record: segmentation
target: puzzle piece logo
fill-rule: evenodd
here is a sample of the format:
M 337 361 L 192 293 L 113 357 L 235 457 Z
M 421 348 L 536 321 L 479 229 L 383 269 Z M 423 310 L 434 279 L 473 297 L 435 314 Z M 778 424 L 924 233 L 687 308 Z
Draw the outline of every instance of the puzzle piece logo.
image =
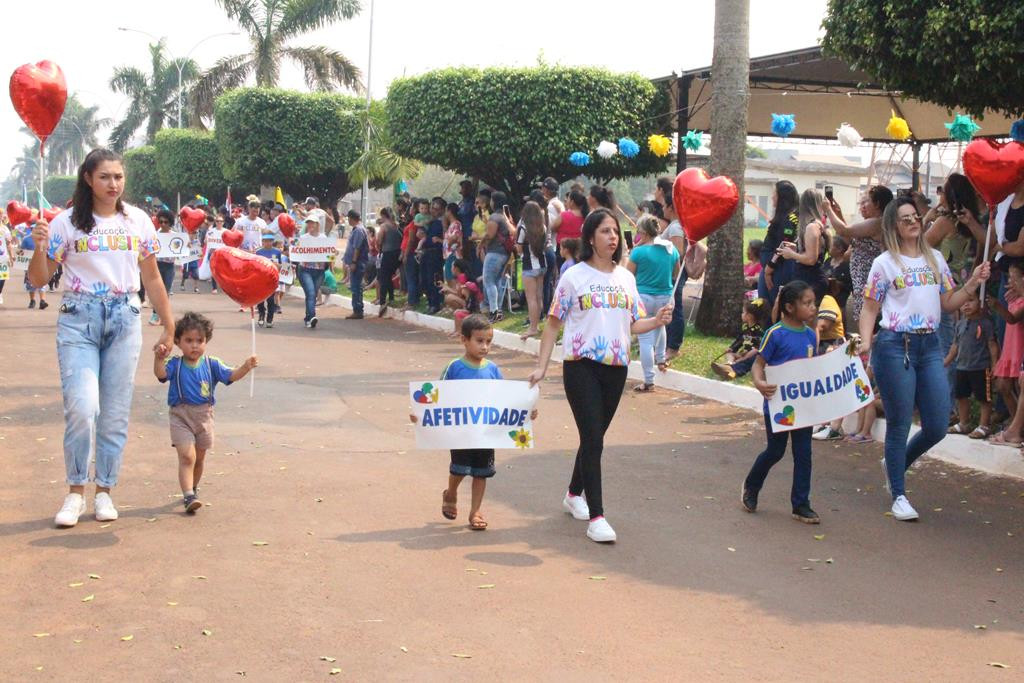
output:
M 774 416 L 775 423 L 784 426 L 791 426 L 795 424 L 795 410 L 792 405 L 786 405 L 781 413 L 776 413 Z
M 416 403 L 423 404 L 436 404 L 438 401 L 438 390 L 432 383 L 424 383 L 420 390 L 414 392 L 413 399 Z
M 871 396 L 871 390 L 869 386 L 865 384 L 862 379 L 858 379 L 855 384 L 856 396 L 861 402 L 865 402 L 869 400 Z

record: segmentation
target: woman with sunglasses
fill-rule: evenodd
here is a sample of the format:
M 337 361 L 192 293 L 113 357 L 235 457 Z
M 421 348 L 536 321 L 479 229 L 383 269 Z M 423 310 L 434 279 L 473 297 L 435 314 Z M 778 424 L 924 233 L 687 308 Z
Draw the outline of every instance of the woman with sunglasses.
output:
M 942 312 L 956 311 L 968 298 L 968 292 L 975 290 L 990 276 L 990 266 L 987 262 L 977 266 L 963 288 L 955 289 L 949 268 L 941 254 L 927 245 L 920 216 L 912 198 L 900 196 L 886 207 L 881 218 L 881 235 L 884 251 L 874 261 L 869 274 L 859 324 L 862 354 L 872 349 L 871 361 L 885 408 L 887 422 L 883 466 L 893 502 L 891 510 L 894 518 L 901 521 L 917 520 L 918 515 L 906 497 L 904 485 L 905 472 L 917 458 L 945 437 L 948 423 L 950 393 L 937 332 Z M 907 442 L 915 407 L 919 413 L 921 430 Z M 874 341 L 874 326 L 880 312 L 881 328 Z

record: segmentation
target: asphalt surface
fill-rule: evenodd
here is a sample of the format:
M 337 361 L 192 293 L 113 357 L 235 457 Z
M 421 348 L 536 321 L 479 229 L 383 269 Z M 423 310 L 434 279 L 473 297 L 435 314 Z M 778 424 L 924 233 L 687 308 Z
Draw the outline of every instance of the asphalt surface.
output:
M 0 487 L 0 680 L 321 680 L 410 680 L 847 680 L 1010 681 L 1024 673 L 1024 481 L 987 477 L 928 460 L 912 470 L 909 496 L 923 517 L 912 525 L 891 520 L 879 465 L 880 446 L 815 445 L 812 502 L 823 524 L 806 526 L 789 517 L 790 462 L 784 459 L 769 476 L 756 516 L 739 509 L 739 483 L 764 443 L 760 415 L 667 391 L 625 396 L 607 439 L 604 466 L 605 509 L 620 538 L 614 546 L 595 545 L 560 507 L 577 441 L 556 364 L 543 384 L 534 451 L 500 451 L 483 509 L 491 528 L 481 533 L 466 529 L 469 489 L 464 483 L 456 522 L 442 519 L 439 500 L 447 478 L 448 453 L 414 450 L 405 395 L 408 380 L 432 379 L 462 348 L 442 335 L 387 320 L 342 321 L 343 309 L 323 309 L 318 330 L 302 328 L 300 301 L 288 298 L 274 330 L 259 330 L 255 398 L 249 399 L 247 382 L 217 390 L 217 442 L 207 461 L 199 515 L 183 515 L 167 424 L 166 389 L 152 377 L 149 351 L 159 331 L 147 325 L 121 482 L 113 493 L 122 518 L 104 526 L 87 513 L 75 529 L 57 530 L 51 522 L 64 496 L 61 398 L 54 345 L 56 309 L 26 310 L 27 296 L 11 280 L 0 315 L 4 363 L 0 364 L 0 450 L 5 477 Z M 173 307 L 210 313 L 217 326 L 209 351 L 229 362 L 241 362 L 250 345 L 249 318 L 222 296 L 175 293 Z M 526 378 L 534 359 L 498 349 L 491 355 L 508 378 Z

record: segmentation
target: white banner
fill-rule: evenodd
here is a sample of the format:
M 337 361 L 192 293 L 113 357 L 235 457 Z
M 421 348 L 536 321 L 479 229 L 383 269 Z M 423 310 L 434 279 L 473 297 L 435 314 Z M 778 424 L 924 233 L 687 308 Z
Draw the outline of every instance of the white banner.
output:
M 5 256 L 0 258 L 0 280 L 5 280 L 9 279 L 10 275 L 10 262 Z
M 207 251 L 212 251 L 224 246 L 222 238 L 223 229 L 211 228 L 207 231 L 206 238 L 206 245 Z
M 15 253 L 15 259 L 13 269 L 15 271 L 27 271 L 34 252 L 29 250 Z
M 788 431 L 824 423 L 850 415 L 869 403 L 873 398 L 869 380 L 859 356 L 847 356 L 848 343 L 833 351 L 813 358 L 795 360 L 776 366 L 766 366 L 765 371 L 767 382 L 778 387 L 776 394 L 767 401 L 773 432 Z
M 281 284 L 290 285 L 294 283 L 295 271 L 294 266 L 290 263 L 286 262 L 281 264 L 280 263 L 279 278 L 279 283 Z
M 197 241 L 193 242 L 187 233 L 175 232 L 162 233 L 158 231 L 157 235 L 160 246 L 160 250 L 157 255 L 158 258 L 175 258 L 175 264 L 180 266 L 199 260 L 202 256 L 202 250 Z
M 302 235 L 290 250 L 290 260 L 294 262 L 327 262 L 337 255 L 337 242 L 334 237 L 326 236 L 320 236 Z
M 468 448 L 523 449 L 534 447 L 534 436 L 530 414 L 539 397 L 539 390 L 523 381 L 495 380 L 440 380 L 423 382 L 409 382 L 410 411 L 416 416 L 415 435 L 418 449 L 464 449 Z

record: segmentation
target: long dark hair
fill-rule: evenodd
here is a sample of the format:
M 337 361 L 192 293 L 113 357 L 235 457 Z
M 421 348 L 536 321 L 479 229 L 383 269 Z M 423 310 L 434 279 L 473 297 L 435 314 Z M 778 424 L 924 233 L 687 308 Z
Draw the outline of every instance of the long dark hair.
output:
M 771 222 L 781 224 L 788 220 L 790 214 L 796 211 L 799 203 L 799 196 L 796 188 L 794 184 L 787 180 L 781 180 L 776 183 L 775 188 L 777 198 L 775 210 Z
M 71 224 L 86 234 L 90 233 L 95 224 L 93 213 L 93 190 L 85 179 L 86 174 L 92 176 L 99 164 L 106 161 L 123 163 L 122 157 L 114 151 L 104 148 L 98 148 L 91 151 L 86 157 L 79 169 L 75 188 L 72 199 L 72 207 Z M 121 197 L 117 197 L 115 209 L 119 213 L 125 214 L 125 207 Z
M 615 211 L 616 203 L 613 191 L 605 186 L 599 184 L 591 185 L 589 193 L 600 206 Z
M 585 197 L 581 192 L 573 190 L 568 194 L 568 198 L 581 212 L 583 218 L 587 218 L 589 211 L 589 207 Z
M 813 288 L 809 284 L 800 280 L 793 280 L 782 287 L 779 293 L 778 298 L 779 305 L 778 309 L 780 318 L 787 314 L 791 314 L 786 308 L 790 306 L 795 306 L 806 291 Z
M 622 259 L 623 243 L 621 227 L 615 214 L 605 208 L 598 208 L 588 214 L 583 224 L 581 232 L 579 261 L 588 262 L 594 255 L 592 242 L 597 229 L 607 216 L 614 220 L 619 239 L 616 249 L 612 257 L 613 262 L 617 264 Z
M 967 210 L 978 219 L 981 219 L 979 203 L 975 190 L 966 176 L 959 173 L 951 173 L 946 180 L 943 190 L 946 197 L 948 207 L 950 212 L 957 212 L 962 208 Z M 972 237 L 969 228 L 954 215 L 958 231 L 963 237 Z
M 526 234 L 526 239 L 531 250 L 537 254 L 544 254 L 547 234 L 546 236 L 544 217 L 544 211 L 538 203 L 533 201 L 528 201 L 523 207 L 521 219 L 524 225 Z

